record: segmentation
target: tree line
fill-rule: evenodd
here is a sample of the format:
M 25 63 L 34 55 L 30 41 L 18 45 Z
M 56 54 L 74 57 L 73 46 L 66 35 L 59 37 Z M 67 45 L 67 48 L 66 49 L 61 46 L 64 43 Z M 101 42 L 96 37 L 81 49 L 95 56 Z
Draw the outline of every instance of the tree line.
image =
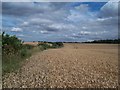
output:
M 102 43 L 115 44 L 120 44 L 120 39 L 113 39 L 115 40 L 109 39 L 105 39 L 107 40 L 96 40 L 88 42 L 82 42 L 85 43 Z

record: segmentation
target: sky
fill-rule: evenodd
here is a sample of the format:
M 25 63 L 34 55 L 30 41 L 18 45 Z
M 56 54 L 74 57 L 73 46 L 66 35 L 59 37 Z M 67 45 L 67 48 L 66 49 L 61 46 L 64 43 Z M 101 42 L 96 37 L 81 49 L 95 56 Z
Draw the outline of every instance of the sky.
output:
M 37 41 L 64 42 L 80 42 L 96 40 L 105 39 L 117 39 L 118 37 L 118 3 L 109 1 L 107 2 L 3 2 L 2 5 L 2 31 L 4 31 L 8 34 L 12 35 L 16 35 L 19 38 L 25 41 Z

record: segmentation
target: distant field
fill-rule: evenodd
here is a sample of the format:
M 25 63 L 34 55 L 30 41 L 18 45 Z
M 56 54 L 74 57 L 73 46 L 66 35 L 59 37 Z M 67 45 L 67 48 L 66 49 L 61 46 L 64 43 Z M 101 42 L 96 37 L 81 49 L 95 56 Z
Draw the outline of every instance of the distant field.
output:
M 22 44 L 26 44 L 36 46 L 38 45 L 38 42 L 25 42 Z
M 17 73 L 13 73 L 6 75 L 3 81 L 3 87 L 15 87 L 34 88 L 46 88 L 44 87 L 51 88 L 49 87 L 53 88 L 57 87 L 58 88 L 62 87 L 67 88 L 65 87 L 80 88 L 82 87 L 87 88 L 96 88 L 94 87 L 100 88 L 98 87 L 105 88 L 114 88 L 118 86 L 117 84 L 118 80 L 118 45 L 116 44 L 85 44 L 69 43 L 65 43 L 63 48 L 51 49 L 43 51 L 44 52 L 39 52 L 34 55 L 28 59 L 24 65 Z

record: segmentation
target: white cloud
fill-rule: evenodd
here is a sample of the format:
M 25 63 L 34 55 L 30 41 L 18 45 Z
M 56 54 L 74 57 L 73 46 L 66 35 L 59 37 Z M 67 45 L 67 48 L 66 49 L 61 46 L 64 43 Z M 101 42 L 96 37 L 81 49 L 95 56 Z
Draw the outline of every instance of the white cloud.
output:
M 80 5 L 75 7 L 75 9 L 81 12 L 87 12 L 89 9 L 89 5 L 87 4 L 82 4 Z
M 21 32 L 23 30 L 20 28 L 13 27 L 11 31 L 14 32 Z
M 67 24 L 63 22 L 64 23 L 56 23 L 49 25 L 50 28 L 54 28 L 62 30 L 66 30 L 67 29 L 68 30 L 77 28 L 75 26 L 71 24 Z
M 119 9 L 118 4 L 120 3 L 116 2 L 109 1 L 109 2 L 104 5 L 101 9 L 100 15 L 103 17 L 114 17 L 118 15 L 118 7 Z
M 79 6 L 74 7 L 74 9 L 70 10 L 70 15 L 67 17 L 68 21 L 71 21 L 75 23 L 84 24 L 88 24 L 86 23 L 93 20 L 95 20 L 96 16 L 95 17 L 96 13 L 92 12 L 90 12 L 90 7 L 86 4 L 82 4 Z M 86 22 L 86 21 L 87 21 L 87 22 Z
M 86 29 L 88 28 L 84 26 L 81 28 Z
M 80 34 L 91 34 L 91 32 L 85 31 L 81 31 Z
M 40 33 L 44 34 L 48 33 L 48 31 L 40 31 Z

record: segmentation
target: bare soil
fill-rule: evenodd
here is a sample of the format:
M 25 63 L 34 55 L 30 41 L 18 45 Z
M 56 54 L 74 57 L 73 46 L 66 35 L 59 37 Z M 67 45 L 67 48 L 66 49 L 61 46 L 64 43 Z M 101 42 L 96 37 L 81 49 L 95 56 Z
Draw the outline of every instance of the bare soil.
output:
M 6 88 L 13 88 L 11 87 L 18 88 L 66 88 L 70 87 L 75 88 L 100 88 L 98 87 L 105 88 L 113 88 L 117 87 L 118 77 L 118 45 L 108 44 L 74 44 L 66 43 L 63 48 L 53 49 L 49 49 L 42 52 L 37 53 L 33 55 L 28 59 L 26 61 L 22 68 L 16 72 L 8 74 L 3 77 L 3 87 Z

